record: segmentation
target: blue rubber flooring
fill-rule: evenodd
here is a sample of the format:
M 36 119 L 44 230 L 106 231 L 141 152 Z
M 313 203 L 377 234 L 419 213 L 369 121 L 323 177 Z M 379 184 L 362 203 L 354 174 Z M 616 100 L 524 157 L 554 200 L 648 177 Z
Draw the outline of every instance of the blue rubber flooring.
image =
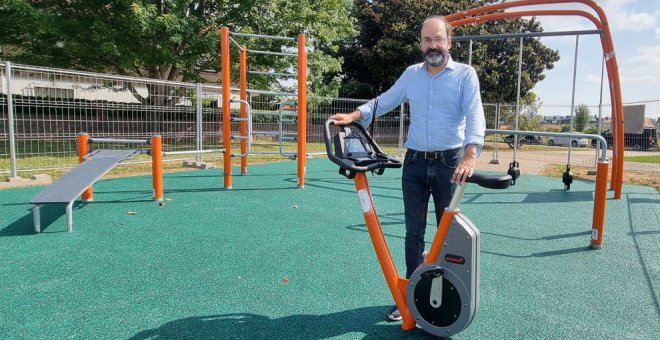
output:
M 42 207 L 42 234 L 34 234 L 29 200 L 43 188 L 0 190 L 0 339 L 181 339 L 316 339 L 320 338 L 367 339 L 431 338 L 422 330 L 403 331 L 398 323 L 384 322 L 392 301 L 367 233 L 353 182 L 339 175 L 336 166 L 324 158 L 308 161 L 305 189 L 296 188 L 296 162 L 285 162 L 251 166 L 247 176 L 234 176 L 232 191 L 223 189 L 222 170 L 215 169 L 165 174 L 165 203 L 162 207 L 151 200 L 151 180 L 149 176 L 108 179 L 96 183 L 94 203 L 75 202 L 73 233 L 67 233 L 63 206 Z M 604 245 L 602 250 L 589 250 L 594 182 L 576 181 L 567 193 L 558 178 L 523 175 L 512 188 L 496 191 L 469 186 L 460 209 L 481 229 L 481 304 L 472 325 L 454 339 L 656 339 L 660 331 L 660 196 L 653 188 L 625 185 L 622 199 L 616 201 L 608 191 Z M 369 179 L 386 238 L 399 271 L 403 273 L 403 212 L 399 168 Z M 430 224 L 426 242 L 432 240 L 434 227 Z

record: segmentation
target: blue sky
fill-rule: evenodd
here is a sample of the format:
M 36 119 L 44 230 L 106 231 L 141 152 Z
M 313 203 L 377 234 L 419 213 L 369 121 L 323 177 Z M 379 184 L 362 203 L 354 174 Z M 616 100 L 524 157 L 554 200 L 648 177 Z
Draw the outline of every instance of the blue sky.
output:
M 660 100 L 660 0 L 599 0 L 598 2 L 604 10 L 611 27 L 622 87 L 623 102 L 627 103 L 635 101 Z M 575 36 L 565 36 L 563 37 L 544 37 L 540 40 L 547 46 L 559 51 L 561 58 L 556 64 L 554 69 L 545 72 L 546 78 L 535 86 L 534 91 L 544 104 L 557 105 L 570 105 L 571 101 L 575 47 Z M 599 101 L 601 72 L 602 50 L 599 35 L 582 35 L 579 39 L 575 93 L 575 104 L 597 105 Z M 547 17 L 539 17 L 545 32 L 584 30 L 595 30 L 595 26 L 588 20 L 581 17 Z M 551 5 L 519 7 L 513 10 L 546 9 L 578 9 L 594 13 L 589 7 L 581 4 L 559 4 Z M 602 101 L 608 105 L 610 101 L 606 74 Z

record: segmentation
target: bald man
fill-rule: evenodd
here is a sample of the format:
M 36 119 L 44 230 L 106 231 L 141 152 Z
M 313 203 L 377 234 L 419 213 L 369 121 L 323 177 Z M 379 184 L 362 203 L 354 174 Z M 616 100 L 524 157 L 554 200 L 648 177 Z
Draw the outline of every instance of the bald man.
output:
M 450 24 L 441 16 L 429 16 L 423 23 L 420 35 L 420 49 L 424 57 L 424 62 L 409 66 L 391 88 L 378 97 L 377 112 L 374 112 L 375 98 L 352 112 L 336 114 L 330 117 L 340 126 L 356 121 L 367 127 L 374 116 L 384 115 L 407 100 L 410 106 L 410 124 L 405 145 L 407 149 L 404 161 L 402 180 L 406 232 L 405 241 L 406 279 L 410 277 L 417 267 L 422 263 L 425 246 L 424 238 L 426 227 L 429 198 L 433 195 L 437 226 L 444 210 L 449 204 L 457 182 L 463 182 L 471 176 L 484 142 L 485 122 L 477 74 L 471 66 L 453 61 L 450 55 L 452 32 Z M 398 310 L 395 305 L 388 313 L 388 319 L 394 321 L 402 320 Z

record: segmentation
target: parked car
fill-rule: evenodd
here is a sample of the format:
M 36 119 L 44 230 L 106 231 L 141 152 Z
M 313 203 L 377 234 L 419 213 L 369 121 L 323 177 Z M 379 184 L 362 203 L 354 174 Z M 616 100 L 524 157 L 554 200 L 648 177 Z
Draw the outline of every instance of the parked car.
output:
M 643 128 L 642 133 L 624 133 L 624 147 L 631 147 L 635 150 L 647 150 L 650 148 L 657 146 L 657 131 L 655 127 Z M 601 134 L 608 144 L 608 148 L 611 148 L 613 144 L 613 136 L 611 130 L 607 130 L 601 133 Z M 596 146 L 596 140 L 592 140 L 592 146 Z
M 580 138 L 564 136 L 549 136 L 548 139 L 548 145 L 552 146 L 559 145 L 559 146 L 564 145 L 568 146 L 569 144 L 575 147 L 585 147 L 589 145 L 589 141 L 585 138 Z
M 538 145 L 543 144 L 543 139 L 541 136 L 531 135 L 521 135 L 519 136 L 518 137 L 518 141 L 519 145 L 526 144 L 531 144 Z M 514 144 L 514 135 L 508 135 L 503 138 L 505 142 L 511 146 Z

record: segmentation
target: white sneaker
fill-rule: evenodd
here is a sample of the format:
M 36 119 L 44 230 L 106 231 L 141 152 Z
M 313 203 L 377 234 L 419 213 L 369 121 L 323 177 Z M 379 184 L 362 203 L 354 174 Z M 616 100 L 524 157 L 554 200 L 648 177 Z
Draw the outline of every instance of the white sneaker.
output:
M 396 305 L 394 305 L 390 310 L 388 313 L 388 317 L 389 321 L 398 321 L 402 320 L 402 317 Z

